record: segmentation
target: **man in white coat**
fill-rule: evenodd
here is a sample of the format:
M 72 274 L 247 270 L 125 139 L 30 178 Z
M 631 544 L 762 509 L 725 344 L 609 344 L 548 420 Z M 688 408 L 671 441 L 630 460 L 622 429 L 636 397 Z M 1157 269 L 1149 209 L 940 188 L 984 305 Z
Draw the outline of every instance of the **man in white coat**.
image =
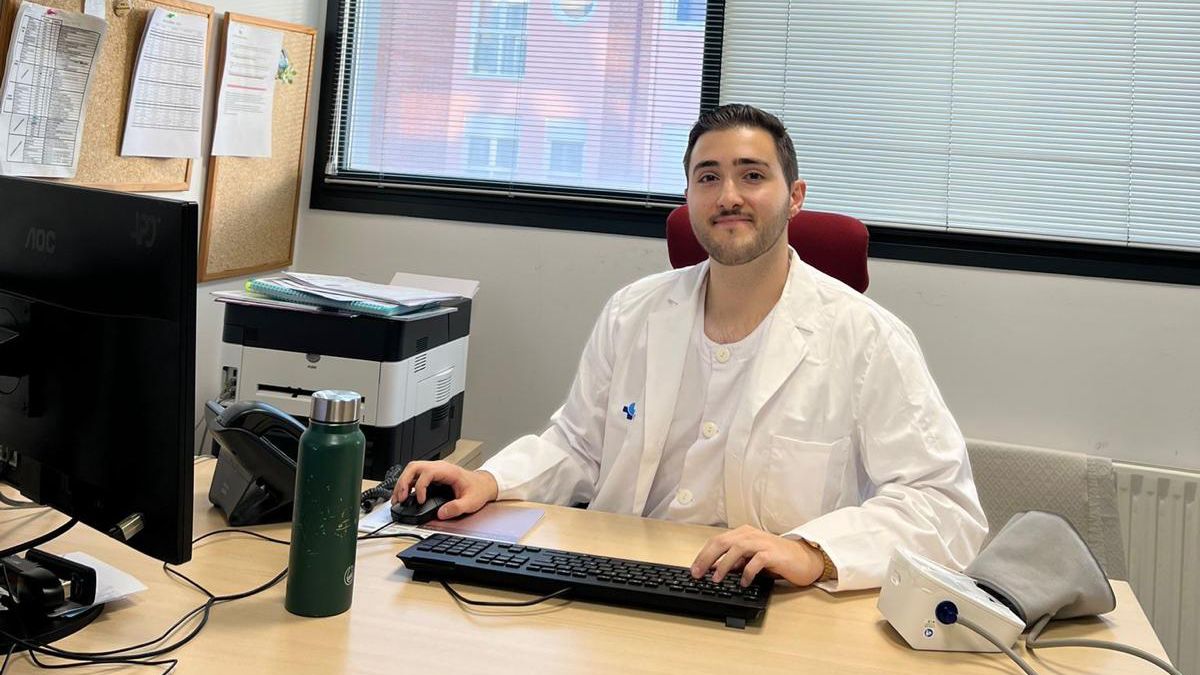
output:
M 691 225 L 710 258 L 701 264 L 647 277 L 618 291 L 605 306 L 588 341 L 567 399 L 541 435 L 518 438 L 474 472 L 443 462 L 410 462 L 397 482 L 393 502 L 414 491 L 421 502 L 430 481 L 451 485 L 457 497 L 437 513 L 443 519 L 473 512 L 495 499 L 520 499 L 562 504 L 587 502 L 592 509 L 734 528 L 709 540 L 694 560 L 691 573 L 698 577 L 711 570 L 714 582 L 739 569 L 743 585 L 765 571 L 798 585 L 818 583 L 829 591 L 879 587 L 893 549 L 899 544 L 957 570 L 972 561 L 987 531 L 961 433 L 932 380 L 912 332 L 890 313 L 852 289 L 805 264 L 788 245 L 787 222 L 802 207 L 806 186 L 800 178 L 792 142 L 778 118 L 747 105 L 726 105 L 702 116 L 691 132 L 684 161 Z

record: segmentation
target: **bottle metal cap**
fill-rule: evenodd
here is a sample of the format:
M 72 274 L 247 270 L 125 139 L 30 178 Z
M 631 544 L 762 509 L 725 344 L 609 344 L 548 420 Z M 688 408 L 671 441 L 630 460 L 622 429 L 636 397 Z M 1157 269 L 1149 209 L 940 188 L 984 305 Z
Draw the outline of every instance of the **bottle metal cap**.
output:
M 360 414 L 362 396 L 357 392 L 342 390 L 323 390 L 313 393 L 311 400 L 310 419 L 315 422 L 333 424 L 358 422 Z

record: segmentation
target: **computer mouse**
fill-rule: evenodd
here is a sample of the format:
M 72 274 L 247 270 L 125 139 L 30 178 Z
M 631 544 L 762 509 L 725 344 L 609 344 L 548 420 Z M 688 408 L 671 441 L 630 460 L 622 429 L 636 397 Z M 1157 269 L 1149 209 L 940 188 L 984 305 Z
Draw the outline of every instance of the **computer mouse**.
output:
M 412 525 L 420 525 L 437 518 L 437 513 L 441 506 L 455 498 L 454 491 L 450 486 L 438 483 L 430 483 L 426 489 L 426 499 L 424 503 L 418 503 L 415 491 L 405 500 L 392 505 L 391 509 L 393 521 L 401 524 Z

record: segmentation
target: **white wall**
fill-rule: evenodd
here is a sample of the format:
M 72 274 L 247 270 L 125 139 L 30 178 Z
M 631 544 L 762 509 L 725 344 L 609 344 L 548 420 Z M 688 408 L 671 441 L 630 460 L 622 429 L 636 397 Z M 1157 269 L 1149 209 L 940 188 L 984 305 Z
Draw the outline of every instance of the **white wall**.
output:
M 894 311 L 914 329 L 945 397 L 967 436 L 1072 450 L 1124 460 L 1172 467 L 1200 469 L 1200 351 L 1196 348 L 1200 327 L 1200 288 L 1171 285 L 873 260 L 870 296 Z

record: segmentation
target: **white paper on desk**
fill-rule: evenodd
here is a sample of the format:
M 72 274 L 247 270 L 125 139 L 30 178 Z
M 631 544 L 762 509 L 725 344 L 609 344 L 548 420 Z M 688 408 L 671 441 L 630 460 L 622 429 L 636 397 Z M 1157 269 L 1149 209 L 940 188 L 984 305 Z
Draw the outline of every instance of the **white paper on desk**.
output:
M 200 157 L 208 20 L 203 16 L 156 7 L 146 24 L 136 62 L 126 118 L 121 154 L 125 156 L 169 157 Z
M 373 532 L 391 523 L 390 527 L 385 528 L 381 533 L 415 532 L 424 536 L 431 533 L 417 527 L 392 522 L 391 505 L 390 500 L 384 500 L 369 513 L 361 517 L 357 531 L 367 533 Z
M 146 586 L 136 578 L 129 574 L 82 552 L 73 552 L 61 556 L 72 561 L 93 568 L 96 573 L 96 589 L 94 605 L 115 601 L 146 590 Z
M 278 71 L 283 35 L 279 30 L 233 22 L 229 28 L 224 58 L 224 71 L 221 76 L 212 154 L 219 155 L 253 157 L 270 157 L 271 153 L 273 107 L 276 75 Z
M 28 2 L 22 2 L 14 23 L 0 96 L 0 175 L 72 178 L 76 174 L 87 103 L 93 77 L 95 62 L 106 31 L 106 23 L 102 18 L 50 8 Z
M 384 500 L 370 513 L 360 519 L 359 532 L 373 532 L 381 528 L 380 533 L 387 534 L 406 532 L 427 536 L 437 533 L 443 533 L 513 543 L 520 541 L 544 515 L 544 510 L 535 508 L 497 503 L 488 504 L 475 513 L 448 521 L 432 520 L 424 527 L 392 523 L 390 500 Z

